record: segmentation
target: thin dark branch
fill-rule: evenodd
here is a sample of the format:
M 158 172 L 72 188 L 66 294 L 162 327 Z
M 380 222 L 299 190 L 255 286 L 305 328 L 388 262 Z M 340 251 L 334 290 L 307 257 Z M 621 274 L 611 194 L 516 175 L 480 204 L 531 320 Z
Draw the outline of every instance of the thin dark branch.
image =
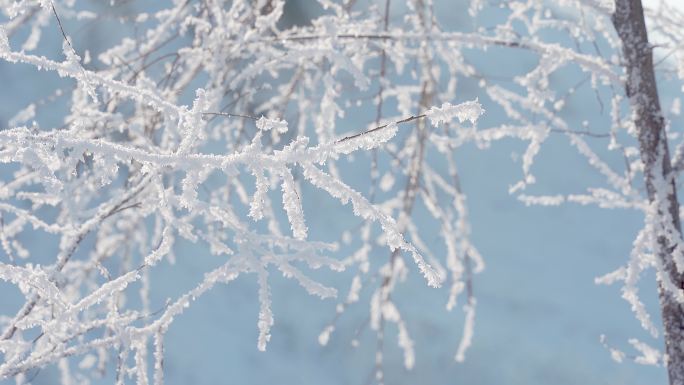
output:
M 50 2 L 51 8 L 56 19 L 60 30 L 63 37 L 66 42 L 72 49 L 73 50 L 74 49 L 66 34 L 61 21 L 60 17 L 59 17 L 53 2 L 52 1 Z
M 204 112 L 201 114 L 205 115 L 222 116 L 226 117 L 239 118 L 250 119 L 256 121 L 260 118 L 254 116 L 242 114 L 229 113 L 221 112 Z
M 340 143 L 349 140 L 381 130 L 389 126 L 391 124 L 389 123 L 364 131 L 356 134 L 350 135 L 336 141 L 335 143 Z M 423 118 L 427 116 L 426 114 L 422 114 L 418 115 L 412 116 L 393 122 L 399 124 L 406 123 L 417 120 Z
M 559 133 L 563 133 L 573 135 L 581 135 L 593 137 L 598 138 L 609 138 L 611 134 L 607 133 L 595 133 L 590 131 L 582 130 L 577 130 L 555 129 L 550 129 L 551 132 Z
M 524 42 L 512 40 L 502 40 L 502 39 L 477 36 L 475 41 L 469 41 L 464 38 L 473 36 L 450 34 L 436 34 L 432 35 L 428 34 L 415 34 L 397 35 L 389 33 L 366 34 L 361 33 L 359 34 L 339 34 L 334 36 L 321 34 L 281 36 L 274 38 L 258 40 L 264 42 L 269 42 L 273 43 L 287 41 L 303 41 L 327 39 L 333 38 L 340 39 L 355 39 L 378 40 L 426 40 L 449 41 L 457 40 L 460 38 L 466 43 L 474 43 L 476 42 L 488 45 L 494 45 L 513 48 L 532 48 Z

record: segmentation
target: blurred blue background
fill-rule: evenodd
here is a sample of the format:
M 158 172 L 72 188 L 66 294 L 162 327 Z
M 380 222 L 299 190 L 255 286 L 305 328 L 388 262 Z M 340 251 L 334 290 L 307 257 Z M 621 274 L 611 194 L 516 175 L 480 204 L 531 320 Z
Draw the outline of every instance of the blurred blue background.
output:
M 485 150 L 468 145 L 457 152 L 463 190 L 468 197 L 473 241 L 485 258 L 486 270 L 475 277 L 474 286 L 478 303 L 474 341 L 464 364 L 453 361 L 463 327 L 462 299 L 453 313 L 445 310 L 447 291 L 428 288 L 413 267 L 406 283 L 397 289 L 396 300 L 415 343 L 416 363 L 414 370 L 404 370 L 401 350 L 396 345 L 396 330 L 389 324 L 385 345 L 386 384 L 525 384 L 529 385 L 598 384 L 666 384 L 664 368 L 641 366 L 631 362 L 615 363 L 598 339 L 605 333 L 608 344 L 634 354 L 626 341 L 633 336 L 660 348 L 663 341 L 650 339 L 620 296 L 619 286 L 596 286 L 593 279 L 625 264 L 633 239 L 643 223 L 641 213 L 567 204 L 559 207 L 527 207 L 506 191 L 521 178 L 521 166 L 511 154 L 522 154 L 525 143 L 506 139 Z M 258 302 L 254 276 L 244 276 L 229 285 L 219 285 L 176 319 L 169 331 L 166 344 L 165 373 L 167 384 L 366 385 L 374 367 L 375 335 L 366 328 L 360 335 L 358 348 L 349 343 L 367 318 L 369 289 L 363 291 L 361 300 L 342 315 L 327 347 L 317 344 L 318 333 L 334 318 L 336 301 L 314 299 L 293 281 L 271 274 L 275 323 L 266 353 L 256 349 Z M 583 193 L 586 187 L 604 185 L 601 176 L 558 134 L 547 141 L 533 169 L 538 181 L 529 193 Z M 32 102 L 72 83 L 51 73 L 38 72 L 27 66 L 0 63 L 0 123 L 4 127 L 12 114 Z M 177 246 L 177 265 L 159 265 L 153 294 L 161 298 L 193 286 L 201 275 L 217 262 L 206 250 L 182 241 Z M 340 233 L 356 221 L 347 214 L 349 210 L 324 195 L 311 193 L 306 201 L 311 239 L 336 240 Z M 569 101 L 564 117 L 579 127 L 584 119 L 597 124 L 596 131 L 607 131 L 608 117 L 600 113 L 593 91 L 585 88 Z M 471 56 L 483 73 L 512 73 L 535 62 L 533 57 L 514 56 L 511 50 L 493 50 Z M 81 25 L 71 30 L 68 22 L 65 26 L 78 48 L 94 50 L 120 38 L 125 32 Z M 480 126 L 495 124 L 505 118 L 500 109 L 493 105 L 471 79 L 461 82 L 460 100 L 479 98 L 487 112 Z M 437 12 L 443 25 L 470 28 L 466 7 L 445 0 L 437 2 Z M 286 15 L 298 24 L 319 12 L 312 0 L 289 1 Z M 659 325 L 655 277 L 647 273 L 642 279 L 642 299 Z M 7 315 L 20 305 L 17 290 L 3 283 L 0 287 L 0 310 Z M 58 124 L 66 102 L 45 104 L 37 120 L 43 125 Z M 56 33 L 46 37 L 38 52 L 52 58 L 61 58 L 61 37 Z M 349 184 L 363 187 L 368 178 L 350 163 L 342 172 Z M 122 15 L 148 10 L 159 4 L 148 2 L 129 2 L 118 8 Z M 35 377 L 34 384 L 58 384 L 58 370 L 48 367 Z M 351 273 L 323 276 L 345 296 Z M 561 72 L 557 80 L 559 87 L 577 82 L 577 72 Z M 679 89 L 661 87 L 666 111 Z M 588 139 L 595 148 L 605 147 L 604 139 Z M 357 126 L 364 126 L 370 119 L 359 114 Z M 108 8 L 93 1 L 86 3 L 93 9 Z M 386 258 L 387 251 L 377 249 L 378 258 Z

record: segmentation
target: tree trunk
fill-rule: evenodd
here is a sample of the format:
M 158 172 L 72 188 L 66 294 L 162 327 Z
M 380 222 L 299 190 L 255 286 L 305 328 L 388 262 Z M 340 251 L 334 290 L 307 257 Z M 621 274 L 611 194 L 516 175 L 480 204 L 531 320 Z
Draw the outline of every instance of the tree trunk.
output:
M 657 243 L 655 252 L 672 283 L 678 288 L 684 288 L 684 276 L 677 270 L 672 253 L 674 249 L 673 237 L 681 237 L 681 227 L 679 217 L 679 207 L 669 154 L 664 119 L 661 112 L 653 65 L 652 48 L 649 44 L 641 0 L 615 0 L 615 12 L 612 19 L 615 28 L 622 42 L 622 48 L 627 72 L 626 89 L 632 111 L 632 118 L 637 130 L 641 157 L 644 167 L 644 178 L 649 201 L 658 208 L 657 221 L 665 221 L 657 227 Z M 684 385 L 684 308 L 676 299 L 671 291 L 664 288 L 663 283 L 659 281 L 658 288 L 663 322 L 666 358 L 670 385 Z M 674 229 L 669 237 L 667 232 L 661 229 Z

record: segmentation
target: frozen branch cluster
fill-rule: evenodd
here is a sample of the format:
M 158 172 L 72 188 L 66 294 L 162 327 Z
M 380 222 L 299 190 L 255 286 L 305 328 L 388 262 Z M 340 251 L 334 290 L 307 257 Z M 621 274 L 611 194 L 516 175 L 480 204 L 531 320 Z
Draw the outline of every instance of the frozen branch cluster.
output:
M 338 290 L 318 281 L 312 270 L 324 267 L 334 271 L 353 270 L 352 288 L 345 305 L 357 301 L 364 286 L 371 287 L 370 327 L 382 336 L 384 322 L 396 322 L 407 369 L 413 366 L 414 354 L 408 326 L 390 295 L 414 265 L 430 286 L 439 287 L 447 280 L 446 263 L 451 287 L 449 309 L 470 279 L 469 260 L 475 261 L 474 272 L 482 270 L 481 258 L 469 241 L 464 197 L 457 185 L 452 155 L 449 176 L 443 176 L 424 162 L 435 130 L 471 129 L 484 111 L 476 100 L 458 104 L 453 80 L 445 91 L 440 88 L 438 66 L 448 64 L 452 77 L 466 65 L 451 52 L 441 50 L 443 44 L 342 38 L 350 35 L 384 33 L 381 9 L 362 14 L 324 0 L 319 1 L 325 12 L 305 27 L 283 27 L 284 1 L 172 1 L 154 13 L 120 18 L 121 28 L 138 32 L 99 52 L 79 51 L 78 36 L 70 34 L 82 23 L 101 18 L 78 1 L 0 1 L 5 20 L 0 27 L 0 57 L 4 65 L 27 65 L 70 80 L 71 86 L 56 91 L 52 99 L 69 101 L 61 122 L 39 123 L 45 101 L 38 101 L 19 112 L 0 133 L 0 159 L 5 177 L 0 188 L 1 279 L 19 288 L 26 302 L 16 313 L 0 317 L 0 378 L 14 378 L 22 384 L 44 366 L 57 365 L 64 383 L 86 381 L 114 369 L 117 383 L 163 384 L 164 337 L 176 317 L 215 285 L 228 283 L 245 274 L 254 276 L 258 285 L 257 349 L 266 350 L 275 316 L 271 309 L 270 274 L 278 273 L 295 281 L 314 297 L 335 298 Z M 357 251 L 340 258 L 337 244 L 310 239 L 304 196 L 323 193 L 338 200 L 360 218 L 362 229 Z M 155 268 L 188 257 L 175 248 L 180 239 L 208 249 L 222 262 L 186 293 L 159 303 L 150 293 L 156 290 Z M 378 170 L 388 164 L 373 163 L 373 191 L 360 191 L 344 181 L 337 164 L 355 153 L 371 155 L 391 154 L 391 168 L 379 184 Z M 448 252 L 446 259 L 433 255 L 412 219 L 414 201 L 424 201 L 439 224 Z M 428 35 L 435 27 L 425 3 L 408 3 L 413 10 L 402 26 Z M 363 99 L 359 106 L 374 109 L 367 128 L 343 125 L 344 107 Z M 63 35 L 62 54 L 50 58 L 36 53 L 46 36 Z M 402 86 L 391 85 L 388 79 L 403 72 L 404 64 L 423 68 Z M 21 241 L 28 237 L 49 245 L 39 251 Z M 386 58 L 396 59 L 397 72 L 387 69 Z M 381 107 L 392 100 L 399 103 L 398 108 Z M 404 176 L 405 187 L 393 184 Z
M 270 274 L 277 273 L 294 280 L 313 296 L 337 299 L 338 289 L 319 282 L 313 270 L 322 267 L 347 274 L 352 281 L 318 340 L 324 345 L 330 342 L 345 310 L 367 300 L 368 323 L 378 342 L 373 379 L 382 384 L 385 324 L 394 323 L 406 369 L 416 363 L 410 320 L 404 318 L 394 290 L 415 268 L 431 287 L 446 286 L 445 307 L 451 311 L 462 300 L 464 331 L 454 359 L 462 362 L 473 337 L 476 305 L 472 277 L 484 268 L 483 259 L 471 241 L 466 199 L 460 183 L 455 151 L 469 143 L 484 148 L 506 138 L 524 142 L 520 179 L 508 189 L 527 204 L 557 205 L 565 202 L 641 210 L 646 219 L 627 264 L 596 282 L 623 282 L 623 294 L 646 330 L 656 337 L 657 331 L 638 296 L 639 274 L 654 268 L 662 286 L 684 303 L 684 296 L 654 254 L 663 236 L 673 246 L 678 271 L 684 271 L 684 247 L 666 206 L 670 183 L 684 166 L 684 143 L 672 130 L 666 134 L 679 143 L 672 160 L 673 174 L 655 184 L 660 199 L 649 201 L 640 188 L 644 170 L 631 103 L 638 95 L 625 95 L 626 77 L 620 41 L 611 23 L 614 3 L 594 0 L 471 2 L 469 10 L 475 29 L 455 31 L 441 23 L 430 0 L 383 1 L 371 6 L 353 1 L 311 0 L 322 13 L 299 26 L 292 22 L 284 0 L 175 0 L 163 3 L 156 12 L 124 15 L 115 22 L 131 34 L 96 52 L 80 51 L 76 27 L 102 18 L 77 0 L 1 0 L 0 57 L 4 65 L 27 65 L 70 80 L 69 86 L 20 110 L 0 133 L 0 158 L 5 176 L 0 187 L 0 279 L 16 286 L 27 299 L 17 313 L 0 316 L 0 378 L 14 377 L 20 384 L 45 365 L 57 365 L 64 381 L 90 379 L 114 367 L 118 385 L 133 379 L 139 384 L 163 384 L 164 337 L 175 318 L 212 287 L 251 274 L 258 284 L 257 349 L 265 350 L 276 318 L 271 309 Z M 560 136 L 604 178 L 601 185 L 558 195 L 534 195 L 535 160 L 552 136 Z M 176 251 L 181 240 L 207 248 L 221 262 L 184 294 L 156 304 L 151 297 L 156 267 L 190 257 Z M 314 194 L 333 197 L 359 218 L 356 224 L 340 235 L 341 243 L 317 242 L 310 234 L 305 197 Z M 665 5 L 647 11 L 676 61 L 664 61 L 662 68 L 675 79 L 682 79 L 681 15 Z M 481 59 L 494 49 L 535 58 L 521 73 L 497 76 Z M 568 109 L 575 97 L 594 97 L 604 120 L 580 123 Z M 345 176 L 344 162 L 354 160 L 368 170 L 369 184 L 355 187 Z M 55 100 L 66 100 L 68 107 L 60 121 L 40 125 L 42 108 Z M 47 58 L 37 53 L 46 36 L 62 35 L 62 54 Z M 40 256 L 21 240 L 26 238 L 54 240 L 53 254 Z M 645 356 L 639 362 L 658 363 L 660 354 L 639 341 L 630 343 Z M 429 218 L 442 243 L 435 247 L 426 226 L 415 218 Z M 484 107 L 501 112 L 505 119 L 480 122 Z M 458 86 L 461 81 L 473 83 L 476 95 L 464 99 Z M 570 71 L 578 83 L 568 87 L 555 80 Z M 124 7 L 113 0 L 108 8 Z

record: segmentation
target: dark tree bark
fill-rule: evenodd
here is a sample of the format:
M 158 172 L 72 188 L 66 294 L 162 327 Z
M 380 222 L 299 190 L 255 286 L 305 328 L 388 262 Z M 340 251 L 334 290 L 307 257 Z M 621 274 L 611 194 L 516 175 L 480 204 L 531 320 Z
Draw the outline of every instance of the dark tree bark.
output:
M 679 207 L 669 153 L 664 120 L 661 110 L 653 65 L 652 46 L 649 44 L 641 0 L 615 0 L 615 12 L 612 19 L 615 28 L 621 40 L 626 69 L 626 92 L 630 102 L 633 122 L 638 131 L 640 154 L 644 167 L 644 178 L 649 201 L 658 208 L 657 219 L 662 222 L 658 227 L 656 253 L 672 283 L 678 288 L 684 288 L 684 277 L 677 269 L 672 253 L 674 249 L 673 237 L 681 238 L 681 226 L 679 218 Z M 661 281 L 658 286 L 663 323 L 666 359 L 670 385 L 684 385 L 684 308 L 677 300 L 670 290 L 666 290 Z

